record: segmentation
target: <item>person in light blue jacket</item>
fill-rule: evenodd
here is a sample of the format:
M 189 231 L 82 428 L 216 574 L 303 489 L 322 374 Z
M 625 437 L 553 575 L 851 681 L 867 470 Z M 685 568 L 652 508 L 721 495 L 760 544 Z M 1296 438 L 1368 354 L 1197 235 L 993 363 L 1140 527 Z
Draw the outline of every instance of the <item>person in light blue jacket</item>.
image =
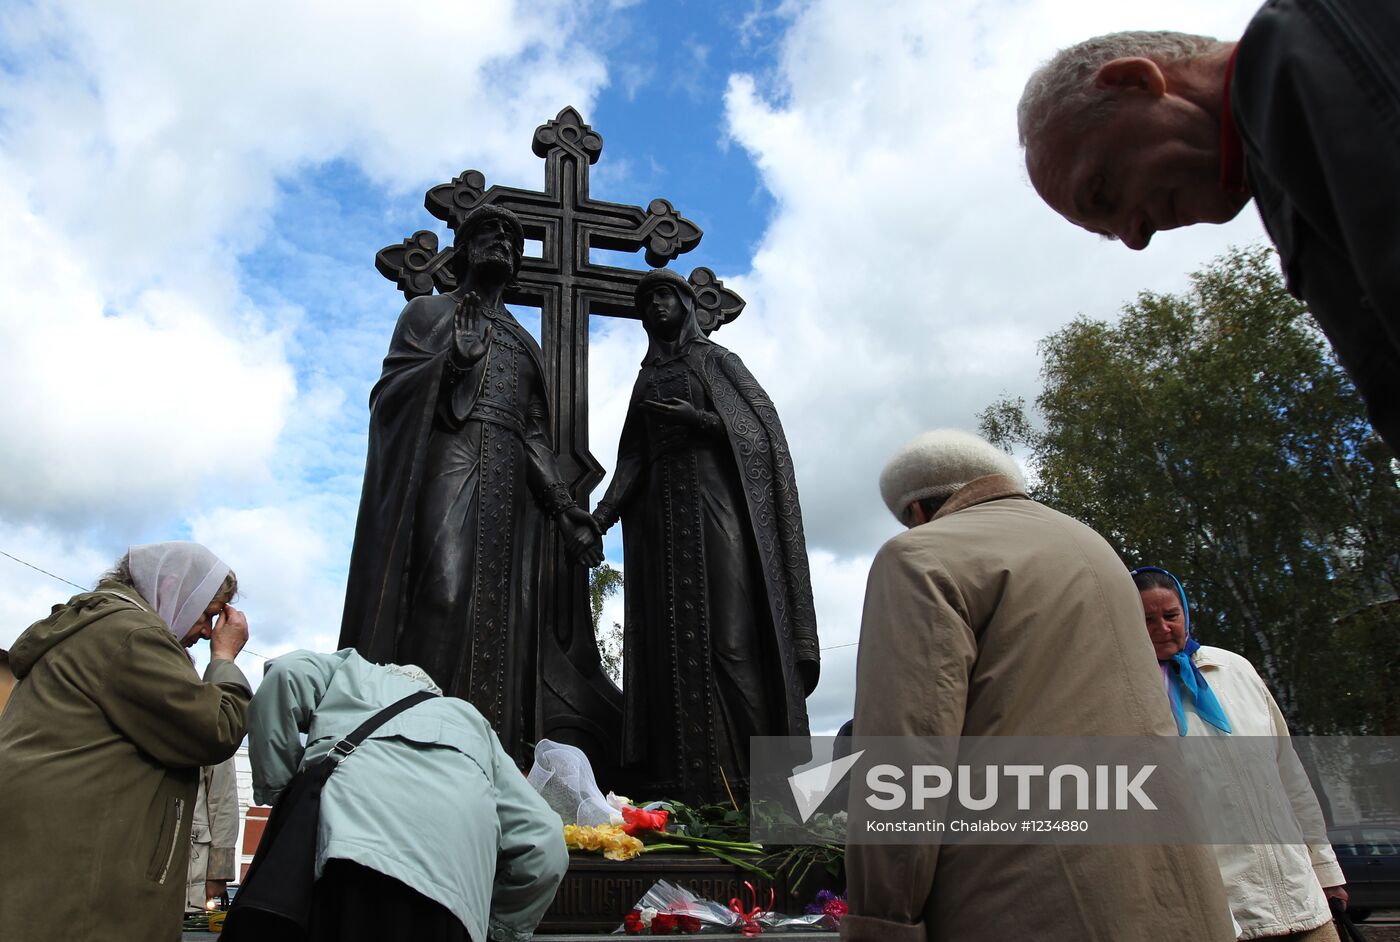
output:
M 442 697 L 419 703 L 383 724 L 335 770 L 322 794 L 310 938 L 314 940 L 471 940 L 475 942 L 527 942 L 549 906 L 568 863 L 560 819 L 526 781 L 480 713 L 463 699 Z M 250 708 L 250 746 L 255 802 L 272 804 L 297 770 L 321 760 L 336 742 L 382 708 L 424 688 L 441 693 L 426 674 L 414 666 L 373 665 L 350 648 L 330 654 L 296 651 L 271 661 Z

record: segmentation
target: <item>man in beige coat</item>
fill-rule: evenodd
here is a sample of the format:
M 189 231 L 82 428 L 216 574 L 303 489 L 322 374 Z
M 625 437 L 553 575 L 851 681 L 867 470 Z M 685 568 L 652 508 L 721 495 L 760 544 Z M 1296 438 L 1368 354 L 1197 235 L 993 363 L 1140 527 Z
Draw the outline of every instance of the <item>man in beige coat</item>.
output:
M 227 894 L 228 884 L 237 878 L 236 855 L 241 808 L 237 789 L 235 759 L 231 757 L 218 764 L 201 768 L 192 817 L 185 911 L 189 913 L 204 912 L 209 900 L 216 900 Z
M 1082 524 L 1027 498 L 1019 470 L 1009 456 L 972 434 L 943 430 L 923 434 L 898 452 L 881 475 L 881 490 L 888 507 L 910 529 L 882 546 L 868 578 L 859 654 L 854 728 L 855 736 L 1090 736 L 1175 735 L 1155 658 L 1142 629 L 1142 608 L 1129 572 L 1104 540 Z M 1234 933 L 1214 860 L 1204 847 L 1127 845 L 851 845 L 846 849 L 850 912 L 841 925 L 845 942 L 1001 939 L 1070 940 L 1232 940 Z

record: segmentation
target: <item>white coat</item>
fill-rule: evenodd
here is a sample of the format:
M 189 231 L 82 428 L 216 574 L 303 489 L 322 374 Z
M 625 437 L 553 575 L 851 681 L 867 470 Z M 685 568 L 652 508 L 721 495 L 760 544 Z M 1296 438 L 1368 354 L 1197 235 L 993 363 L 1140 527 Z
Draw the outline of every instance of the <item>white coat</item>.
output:
M 1330 844 L 1310 845 L 1264 844 L 1223 844 L 1214 846 L 1231 911 L 1241 930 L 1240 939 L 1268 938 L 1313 929 L 1332 920 L 1323 888 L 1343 884 L 1345 880 Z M 1235 736 L 1288 738 L 1290 733 L 1279 708 L 1258 673 L 1244 657 L 1223 649 L 1203 645 L 1191 656 L 1224 709 Z M 1304 833 L 1319 834 L 1325 831 L 1321 810 L 1308 779 L 1296 762 L 1279 760 L 1277 786 L 1281 787 Z M 1188 736 L 1220 736 L 1227 735 L 1201 720 L 1188 703 L 1186 710 Z

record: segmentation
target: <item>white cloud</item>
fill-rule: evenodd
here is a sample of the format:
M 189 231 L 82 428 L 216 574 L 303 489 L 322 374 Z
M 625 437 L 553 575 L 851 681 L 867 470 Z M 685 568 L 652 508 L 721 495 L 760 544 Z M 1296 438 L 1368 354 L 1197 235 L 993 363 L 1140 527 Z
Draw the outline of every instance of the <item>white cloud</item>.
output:
M 751 154 L 778 206 L 748 273 L 731 281 L 750 302 L 742 318 L 716 336 L 739 353 L 776 400 L 797 460 L 810 542 L 841 555 L 871 553 L 887 519 L 875 489 L 879 470 L 894 446 L 934 425 L 975 428 L 975 414 L 1004 392 L 1032 399 L 1039 388 L 1037 341 L 1079 313 L 1108 318 L 1141 289 L 1180 289 L 1189 273 L 1231 242 L 1253 241 L 1263 234 L 1250 209 L 1231 225 L 1162 233 L 1147 253 L 1136 254 L 1072 228 L 1044 207 L 1026 182 L 1015 134 L 1015 104 L 1028 72 L 1062 45 L 1111 29 L 1162 25 L 1155 6 L 1101 2 L 1069 5 L 1040 0 L 995 4 L 928 4 L 891 0 L 854 5 L 832 0 L 795 9 L 776 76 L 732 75 L 726 101 L 729 132 Z M 1228 35 L 1241 29 L 1256 3 L 1244 0 L 1223 5 L 1201 1 L 1176 5 L 1173 26 Z
M 241 596 L 234 604 L 246 613 L 250 628 L 249 652 L 239 660 L 250 679 L 261 675 L 263 660 L 297 648 L 330 651 L 337 649 L 344 594 L 344 560 L 340 555 L 339 528 L 334 522 L 339 510 L 333 501 L 308 500 L 295 504 L 247 509 L 214 508 L 191 520 L 191 538 L 215 551 L 238 575 Z M 200 645 L 195 654 L 201 666 L 207 662 L 207 645 Z
M 272 464 L 284 429 L 343 397 L 343 387 L 322 377 L 298 397 L 294 334 L 306 326 L 294 308 L 260 309 L 245 296 L 237 257 L 262 241 L 275 208 L 279 180 L 331 160 L 346 160 L 380 184 L 404 190 L 448 178 L 470 163 L 492 168 L 494 183 L 537 176 L 538 162 L 523 145 L 540 121 L 570 102 L 586 108 L 605 79 L 601 63 L 576 32 L 590 8 L 569 3 L 479 4 L 468 13 L 454 3 L 412 4 L 391 11 L 372 3 L 111 4 L 73 0 L 5 9 L 7 80 L 0 88 L 4 133 L 0 161 L 0 397 L 11 405 L 0 419 L 6 473 L 0 481 L 0 517 L 123 530 L 162 520 L 173 526 L 212 493 L 249 500 L 282 470 Z
M 609 476 L 595 489 L 594 499 L 601 499 L 616 461 L 617 448 L 630 397 L 648 344 L 646 333 L 639 321 L 621 318 L 595 318 L 590 332 L 589 349 L 589 431 L 590 449 L 607 470 Z
M 15 640 L 29 625 L 47 616 L 53 606 L 94 585 L 98 576 L 120 557 L 125 548 L 66 537 L 32 525 L 13 525 L 0 521 L 0 549 L 9 555 L 0 557 L 0 647 L 10 648 Z M 10 556 L 17 556 L 30 566 L 20 562 Z
M 236 481 L 259 475 L 276 441 L 295 389 L 278 336 L 240 319 L 225 304 L 175 290 L 152 288 L 132 297 L 119 315 L 108 310 L 101 288 L 65 254 L 64 240 L 44 218 L 28 211 L 13 187 L 0 181 L 0 349 L 6 350 L 6 368 L 0 371 L 0 441 L 5 442 L 5 474 L 0 477 L 0 512 L 14 519 L 50 519 L 76 527 L 103 516 L 132 527 L 163 509 L 189 502 L 205 480 Z
M 88 262 L 117 280 L 170 277 L 171 262 L 188 254 L 245 249 L 261 237 L 278 177 L 334 158 L 349 158 L 377 180 L 403 189 L 454 175 L 466 154 L 510 178 L 537 173 L 534 159 L 522 146 L 542 119 L 577 98 L 585 105 L 604 79 L 601 64 L 573 33 L 583 9 L 566 3 L 474 4 L 469 16 L 455 3 L 406 4 L 390 12 L 375 3 L 247 3 L 232 5 L 149 4 L 139 7 L 75 1 L 44 8 L 52 13 L 32 24 L 32 42 L 16 49 L 22 70 L 0 98 L 10 117 L 7 151 L 28 169 L 45 212 L 94 249 Z
M 811 550 L 809 556 L 821 644 L 821 677 L 817 688 L 808 700 L 809 719 L 812 732 L 818 735 L 834 734 L 852 715 L 854 699 L 856 656 L 865 585 L 872 557 L 863 555 L 841 559 L 824 550 Z

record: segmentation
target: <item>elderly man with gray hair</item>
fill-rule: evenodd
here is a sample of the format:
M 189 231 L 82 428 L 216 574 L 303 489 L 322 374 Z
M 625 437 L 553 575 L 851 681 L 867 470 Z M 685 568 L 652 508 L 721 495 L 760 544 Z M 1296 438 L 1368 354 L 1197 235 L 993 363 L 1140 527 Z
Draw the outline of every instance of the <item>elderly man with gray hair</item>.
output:
M 1126 736 L 1175 734 L 1155 657 L 1142 631 L 1142 607 L 1133 581 L 1112 548 L 1090 528 L 1028 498 L 1020 471 L 1010 456 L 968 432 L 940 430 L 923 434 L 899 449 L 881 474 L 880 490 L 890 511 L 910 528 L 881 547 L 869 574 L 858 658 L 854 734 L 865 736 Z M 851 845 L 846 849 L 850 912 L 841 925 L 846 942 L 922 942 L 926 939 L 1147 940 L 1163 939 L 1228 940 L 1235 936 L 1214 859 L 1205 847 L 1152 845 Z
M 1061 51 L 1030 77 L 1018 108 L 1018 124 L 1031 182 L 1046 203 L 1073 224 L 1140 250 L 1157 231 L 1204 222 L 1228 222 L 1253 198 L 1282 262 L 1291 292 L 1306 302 L 1367 405 L 1372 426 L 1396 454 L 1400 454 L 1400 184 L 1400 5 L 1372 0 L 1268 0 L 1236 43 L 1175 32 L 1124 32 L 1098 36 Z

